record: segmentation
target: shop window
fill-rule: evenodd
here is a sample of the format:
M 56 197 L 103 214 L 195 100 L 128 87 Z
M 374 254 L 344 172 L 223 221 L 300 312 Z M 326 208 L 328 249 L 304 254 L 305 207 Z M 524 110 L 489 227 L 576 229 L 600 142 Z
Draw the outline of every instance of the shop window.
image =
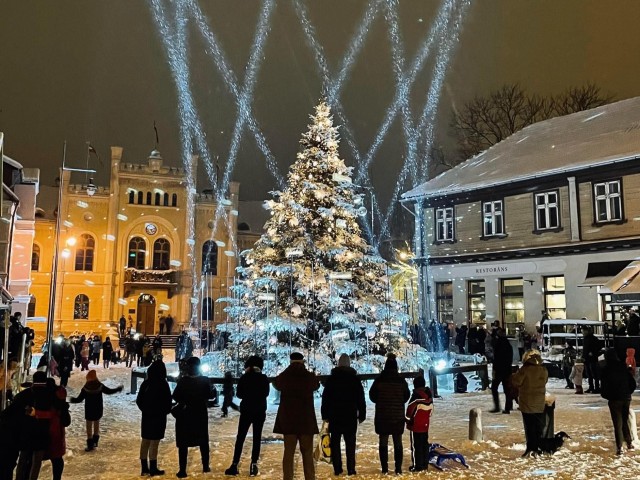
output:
M 485 280 L 475 280 L 471 281 L 468 281 L 467 285 L 468 289 L 468 304 L 469 320 L 474 323 L 482 323 L 486 318 L 486 305 L 485 284 Z
M 566 304 L 565 281 L 564 276 L 550 276 L 548 277 L 544 277 L 544 300 L 545 308 L 551 319 L 566 319 Z
M 436 290 L 436 313 L 438 321 L 444 323 L 453 322 L 453 282 L 438 282 L 435 284 Z
M 524 323 L 524 307 L 523 278 L 517 278 L 513 279 L 500 279 L 501 289 L 502 315 L 503 325 L 506 331 L 507 335 L 514 335 L 517 327 Z

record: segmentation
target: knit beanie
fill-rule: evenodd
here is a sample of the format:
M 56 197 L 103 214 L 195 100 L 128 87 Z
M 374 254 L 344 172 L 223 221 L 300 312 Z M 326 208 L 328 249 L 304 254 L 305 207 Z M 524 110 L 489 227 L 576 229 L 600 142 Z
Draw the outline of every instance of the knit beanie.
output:
M 385 363 L 384 370 L 398 370 L 398 366 L 396 358 L 397 357 L 393 354 L 389 354 Z
M 338 360 L 338 366 L 341 367 L 350 367 L 350 356 L 344 353 L 342 354 L 341 354 Z
M 293 352 L 292 354 L 291 352 L 290 359 L 291 363 L 297 363 L 295 362 L 302 363 L 304 362 L 304 357 L 302 353 L 298 352 Z

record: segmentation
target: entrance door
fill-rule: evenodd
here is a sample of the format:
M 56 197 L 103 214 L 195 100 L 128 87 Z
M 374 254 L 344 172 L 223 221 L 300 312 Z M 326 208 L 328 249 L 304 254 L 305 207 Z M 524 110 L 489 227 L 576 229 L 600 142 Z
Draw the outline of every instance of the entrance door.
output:
M 138 310 L 137 315 L 139 332 L 146 336 L 155 335 L 155 325 L 156 311 L 155 298 L 151 295 L 147 294 L 143 294 L 139 296 L 138 305 Z

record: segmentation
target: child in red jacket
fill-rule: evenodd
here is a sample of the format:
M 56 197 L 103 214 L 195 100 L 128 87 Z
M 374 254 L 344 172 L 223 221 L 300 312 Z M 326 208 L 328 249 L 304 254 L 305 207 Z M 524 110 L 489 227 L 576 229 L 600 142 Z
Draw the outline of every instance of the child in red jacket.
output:
M 627 356 L 626 357 L 626 363 L 627 367 L 630 372 L 634 377 L 635 379 L 636 371 L 635 348 L 627 348 L 626 351 Z
M 433 400 L 431 391 L 426 385 L 425 377 L 416 377 L 413 383 L 414 389 L 407 408 L 406 415 L 407 426 L 410 433 L 412 460 L 412 465 L 409 471 L 417 472 L 427 470 L 428 466 L 429 445 L 428 434 L 431 415 L 433 411 Z

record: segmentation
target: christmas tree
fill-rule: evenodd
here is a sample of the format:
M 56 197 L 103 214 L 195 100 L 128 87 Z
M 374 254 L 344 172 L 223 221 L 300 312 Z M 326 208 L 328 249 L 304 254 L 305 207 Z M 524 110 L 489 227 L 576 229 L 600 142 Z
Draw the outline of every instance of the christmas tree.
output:
M 240 364 L 250 355 L 257 354 L 265 357 L 265 368 L 270 373 L 276 373 L 288 365 L 290 351 L 304 351 L 311 367 L 320 373 L 328 373 L 341 353 L 349 354 L 358 372 L 379 371 L 388 352 L 395 352 L 403 368 L 417 368 L 419 347 L 409 344 L 406 335 L 407 314 L 403 306 L 392 298 L 387 264 L 363 238 L 358 218 L 367 214 L 359 188 L 351 183 L 352 170 L 338 156 L 339 137 L 327 104 L 323 101 L 317 107 L 311 123 L 300 141 L 302 148 L 290 169 L 285 190 L 271 192 L 273 199 L 264 202 L 271 215 L 264 227 L 265 232 L 250 251 L 242 252 L 244 266 L 238 268 L 240 281 L 234 288 L 234 297 L 225 299 L 230 321 L 217 327 L 228 339 L 225 362 L 226 369 L 235 362 Z

